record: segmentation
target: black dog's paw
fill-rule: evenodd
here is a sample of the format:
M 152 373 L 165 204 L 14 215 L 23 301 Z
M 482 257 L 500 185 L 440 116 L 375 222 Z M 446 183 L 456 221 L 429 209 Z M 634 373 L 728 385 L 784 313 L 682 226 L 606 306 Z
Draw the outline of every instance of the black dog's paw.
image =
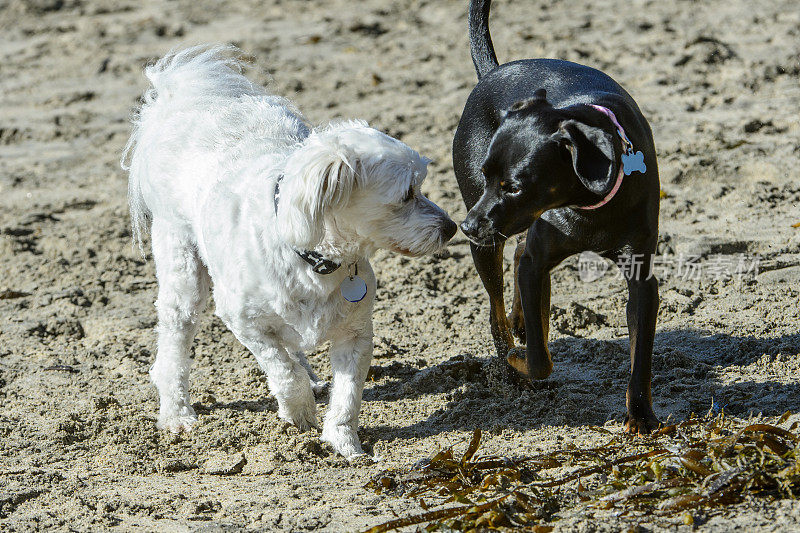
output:
M 513 347 L 507 353 L 506 360 L 510 366 L 523 376 L 528 377 L 528 371 L 526 357 L 526 349 L 523 347 Z
M 525 347 L 515 347 L 508 351 L 506 359 L 510 366 L 522 375 L 526 377 L 530 380 L 542 380 L 548 378 L 552 372 L 553 368 L 552 360 L 549 353 L 545 351 L 545 354 L 541 357 L 534 358 L 534 364 L 529 364 L 527 360 L 527 353 Z
M 649 434 L 660 427 L 661 423 L 650 408 L 648 413 L 637 416 L 630 412 L 626 415 L 624 423 L 624 431 L 630 434 L 643 435 Z M 647 409 L 643 409 L 645 412 Z
M 504 358 L 489 358 L 485 364 L 483 370 L 486 383 L 492 391 L 502 396 L 509 398 L 516 397 L 520 391 L 525 389 L 530 388 L 531 384 L 527 377 L 521 374 L 515 369 L 511 367 Z

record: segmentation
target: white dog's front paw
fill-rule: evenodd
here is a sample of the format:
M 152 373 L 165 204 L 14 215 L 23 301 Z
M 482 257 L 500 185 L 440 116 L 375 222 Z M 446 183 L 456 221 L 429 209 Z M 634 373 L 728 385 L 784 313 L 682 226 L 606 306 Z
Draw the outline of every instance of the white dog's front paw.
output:
M 325 427 L 322 433 L 321 440 L 331 445 L 335 451 L 349 460 L 366 455 L 362 448 L 356 431 L 349 426 L 341 425 L 330 427 Z
M 312 391 L 314 392 L 315 396 L 319 396 L 327 391 L 329 387 L 329 382 L 321 380 L 313 381 L 312 379 L 311 384 Z
M 312 401 L 294 405 L 289 404 L 279 401 L 278 417 L 283 420 L 292 424 L 302 431 L 312 428 L 319 428 L 316 413 L 316 405 L 313 400 L 312 395 Z
M 197 417 L 193 408 L 187 405 L 177 409 L 161 409 L 156 425 L 158 429 L 164 430 L 168 430 L 176 434 L 182 432 L 190 432 L 192 428 L 197 422 Z

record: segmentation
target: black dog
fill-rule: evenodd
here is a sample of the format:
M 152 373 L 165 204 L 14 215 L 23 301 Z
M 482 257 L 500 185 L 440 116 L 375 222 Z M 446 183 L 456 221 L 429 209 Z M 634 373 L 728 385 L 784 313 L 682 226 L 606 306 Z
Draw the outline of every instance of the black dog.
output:
M 491 302 L 490 325 L 498 354 L 529 379 L 543 379 L 549 376 L 553 366 L 547 346 L 550 300 L 550 271 L 568 256 L 590 250 L 628 265 L 623 270 L 629 289 L 627 316 L 631 349 L 631 374 L 627 392 L 626 431 L 648 433 L 660 424 L 651 407 L 651 362 L 658 303 L 657 281 L 651 275 L 658 230 L 659 183 L 655 150 L 650 127 L 631 96 L 621 86 L 601 71 L 567 61 L 547 59 L 520 60 L 498 66 L 488 27 L 490 0 L 471 0 L 469 15 L 471 53 L 479 81 L 468 99 L 453 142 L 454 171 L 469 214 L 460 227 L 472 243 L 472 256 Z M 511 235 L 527 231 L 527 240 L 515 253 L 516 286 L 513 310 L 507 320 L 504 309 L 502 266 L 504 241 Z M 527 350 L 513 347 L 512 330 L 527 346 Z

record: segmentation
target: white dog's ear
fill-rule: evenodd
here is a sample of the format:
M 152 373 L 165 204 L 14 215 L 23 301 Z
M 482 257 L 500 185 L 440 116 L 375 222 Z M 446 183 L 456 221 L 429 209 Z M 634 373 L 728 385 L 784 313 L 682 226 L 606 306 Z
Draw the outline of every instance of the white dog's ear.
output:
M 331 136 L 313 135 L 306 140 L 305 145 L 296 151 L 287 163 L 284 179 L 280 186 L 280 199 L 278 215 L 278 229 L 283 239 L 295 247 L 300 248 L 311 249 L 318 245 L 324 236 L 324 215 L 328 210 L 341 204 L 349 198 L 356 180 L 356 159 Z

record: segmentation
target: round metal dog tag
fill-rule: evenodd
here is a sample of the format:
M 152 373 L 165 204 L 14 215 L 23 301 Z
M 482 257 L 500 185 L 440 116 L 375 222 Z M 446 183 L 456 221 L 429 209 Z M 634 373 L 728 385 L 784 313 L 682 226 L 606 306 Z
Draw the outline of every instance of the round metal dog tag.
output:
M 365 281 L 357 275 L 345 278 L 340 285 L 340 291 L 344 299 L 350 302 L 355 303 L 361 301 L 367 293 L 367 285 Z

